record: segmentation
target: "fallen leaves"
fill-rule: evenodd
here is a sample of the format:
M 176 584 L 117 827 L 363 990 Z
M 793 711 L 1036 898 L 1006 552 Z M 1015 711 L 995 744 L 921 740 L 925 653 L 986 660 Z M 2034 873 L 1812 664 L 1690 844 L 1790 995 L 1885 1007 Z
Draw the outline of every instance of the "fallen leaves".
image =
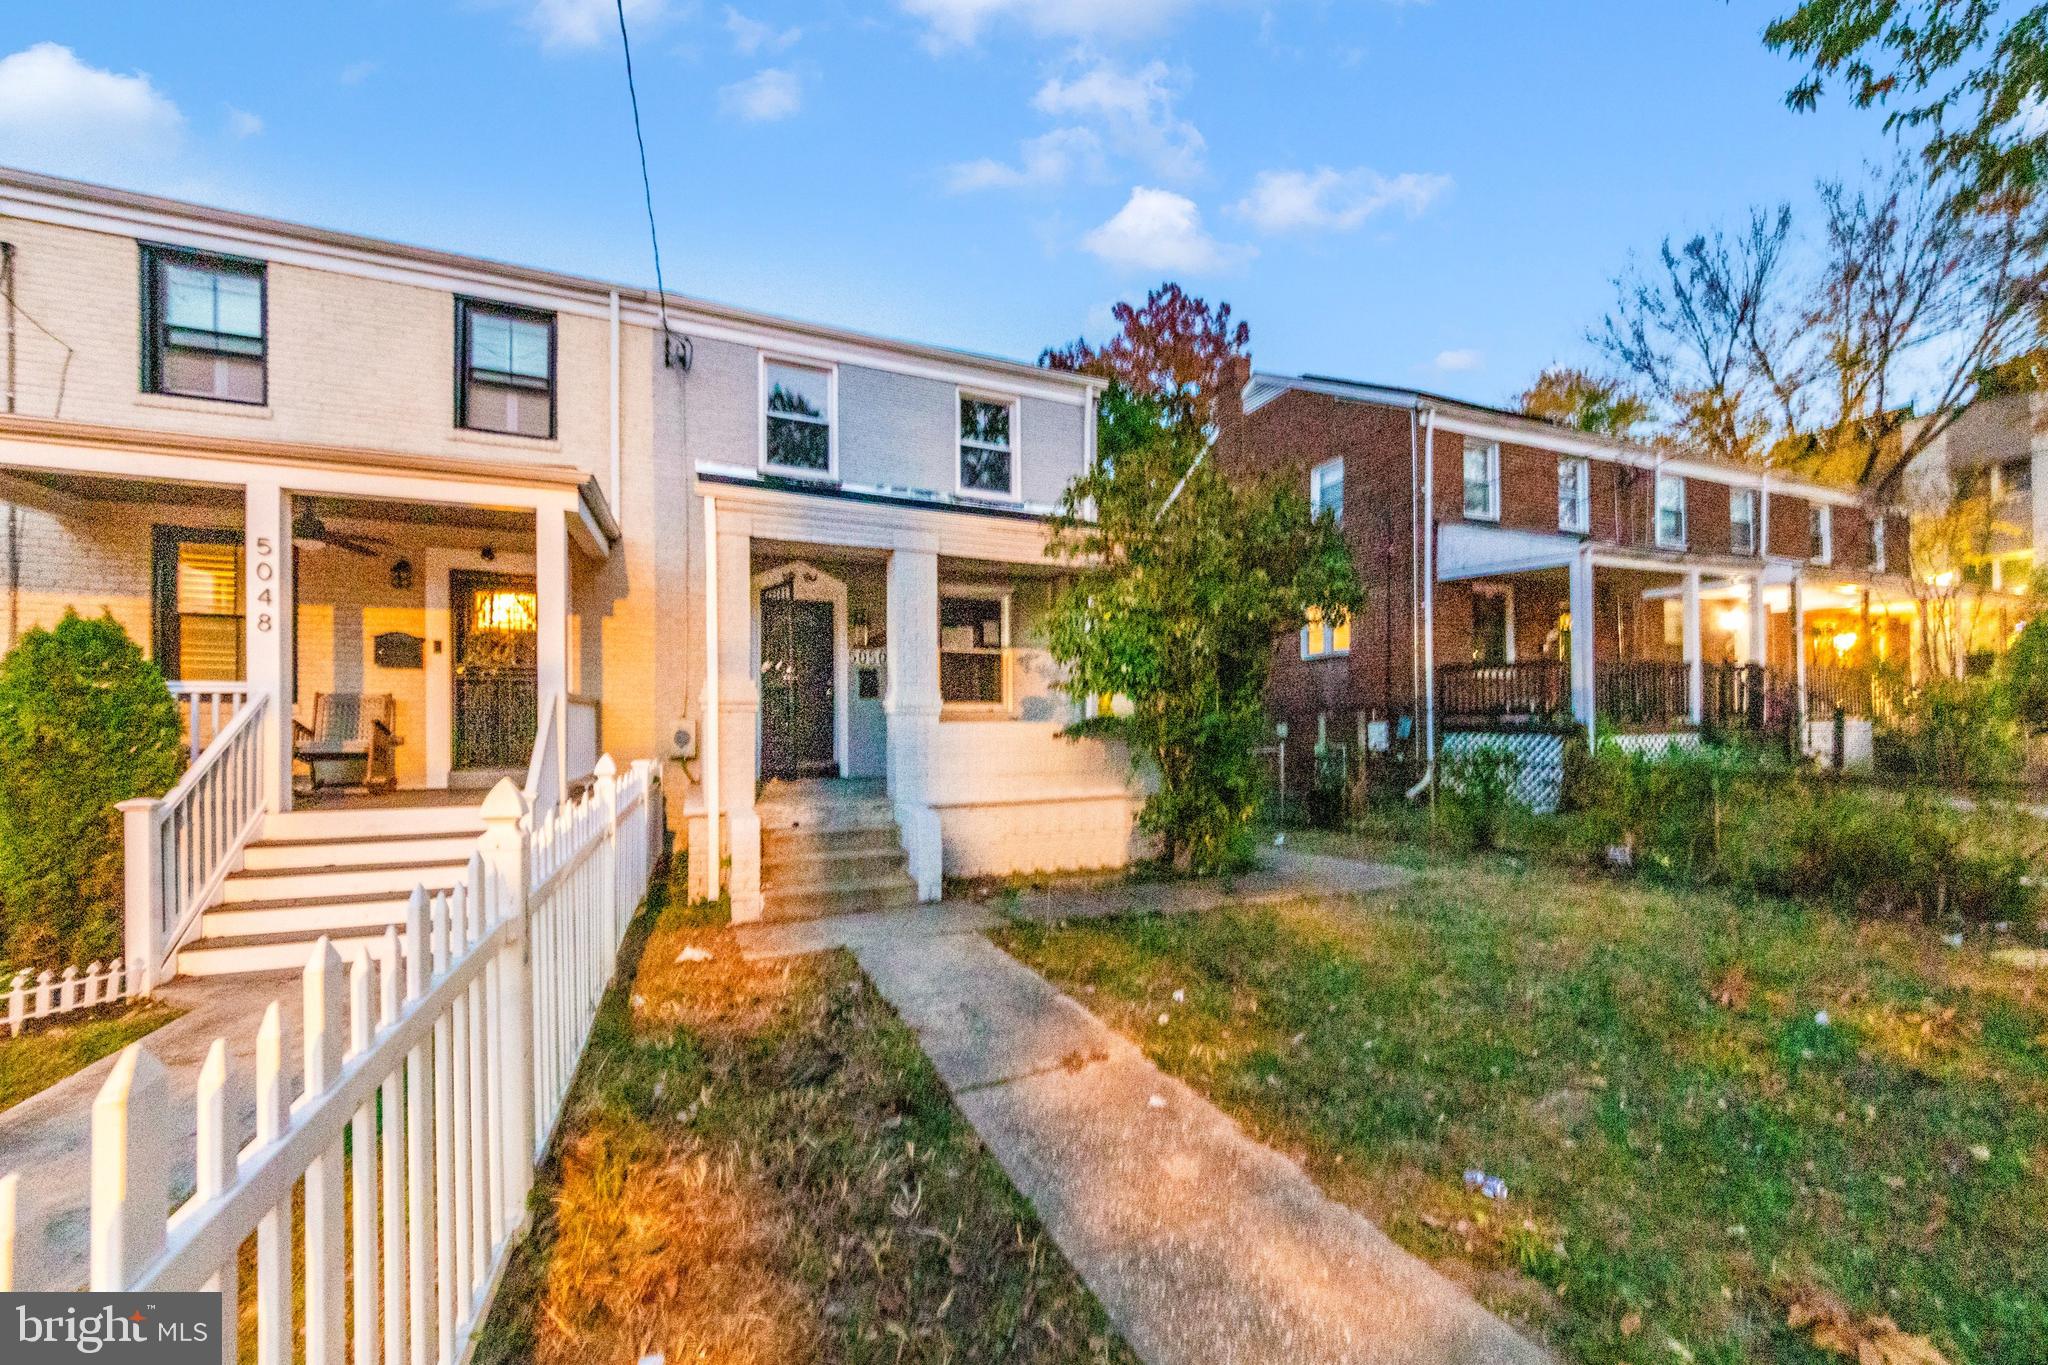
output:
M 1746 969 L 1743 965 L 1738 964 L 1723 973 L 1719 979 L 1710 987 L 1710 995 L 1716 1005 L 1728 1010 L 1739 1011 L 1747 1007 L 1753 991 Z
M 1890 1317 L 1880 1314 L 1857 1318 L 1845 1304 L 1819 1291 L 1811 1289 L 1797 1297 L 1787 1309 L 1787 1325 L 1792 1331 L 1806 1331 L 1809 1341 L 1815 1348 L 1857 1361 L 1859 1365 L 1949 1365 L 1927 1337 L 1902 1331 Z

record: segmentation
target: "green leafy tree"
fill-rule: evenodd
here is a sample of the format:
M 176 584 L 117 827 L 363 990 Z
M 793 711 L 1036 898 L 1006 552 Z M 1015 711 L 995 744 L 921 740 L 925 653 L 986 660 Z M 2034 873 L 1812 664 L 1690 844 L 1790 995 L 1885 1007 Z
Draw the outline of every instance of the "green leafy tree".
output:
M 12 967 L 77 965 L 118 955 L 121 946 L 123 894 L 120 800 L 164 794 L 183 772 L 186 759 L 181 716 L 161 674 L 110 616 L 87 620 L 69 612 L 53 630 L 29 630 L 0 662 L 0 935 L 0 956 Z
M 1554 366 L 1543 371 L 1516 401 L 1522 412 L 1574 430 L 1620 438 L 1630 437 L 1653 417 L 1651 404 L 1620 380 L 1603 378 L 1580 368 Z
M 1815 109 L 1831 81 L 1839 81 L 1856 107 L 1883 107 L 1887 130 L 1924 132 L 1926 157 L 1937 171 L 1963 176 L 1971 198 L 2037 190 L 2048 183 L 2048 4 L 2001 5 L 1994 0 L 1807 0 L 1765 29 L 1765 43 L 1811 64 L 1811 72 L 1789 91 L 1787 103 L 1799 110 Z
M 1304 494 L 1293 482 L 1227 480 L 1209 454 L 1204 421 L 1186 416 L 1200 406 L 1176 403 L 1111 382 L 1101 404 L 1097 465 L 1068 487 L 1057 519 L 1052 553 L 1070 559 L 1077 572 L 1055 599 L 1048 626 L 1049 650 L 1066 668 L 1064 687 L 1077 700 L 1115 695 L 1129 704 L 1074 729 L 1121 738 L 1156 771 L 1157 787 L 1141 815 L 1141 827 L 1160 836 L 1164 864 L 1198 873 L 1225 871 L 1248 862 L 1261 779 L 1257 751 L 1266 734 L 1265 691 L 1277 638 L 1298 629 L 1311 610 L 1330 618 L 1359 609 L 1364 595 L 1333 517 L 1313 517 Z

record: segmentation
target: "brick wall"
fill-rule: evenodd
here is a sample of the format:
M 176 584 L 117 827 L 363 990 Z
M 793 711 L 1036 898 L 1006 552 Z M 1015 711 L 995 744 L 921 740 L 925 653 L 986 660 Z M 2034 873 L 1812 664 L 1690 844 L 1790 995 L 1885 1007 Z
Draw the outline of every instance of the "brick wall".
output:
M 1771 554 L 1803 559 L 1808 558 L 1812 551 L 1810 504 L 1806 498 L 1774 491 L 1769 496 L 1769 549 Z
M 1724 555 L 1730 552 L 1731 532 L 1731 491 L 1727 485 L 1709 480 L 1686 478 L 1688 548 L 1695 553 Z

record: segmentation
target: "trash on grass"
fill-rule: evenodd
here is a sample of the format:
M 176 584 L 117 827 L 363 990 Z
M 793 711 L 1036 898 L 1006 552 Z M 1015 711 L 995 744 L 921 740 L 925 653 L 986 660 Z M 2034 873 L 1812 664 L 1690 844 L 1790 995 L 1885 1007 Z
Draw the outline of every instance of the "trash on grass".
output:
M 1155 1109 L 1163 1109 L 1167 1107 L 1167 1103 L 1164 1097 L 1157 1094 L 1152 1094 L 1148 1101 L 1148 1107 Z
M 713 953 L 697 945 L 692 944 L 684 947 L 676 958 L 677 963 L 698 963 L 713 961 Z

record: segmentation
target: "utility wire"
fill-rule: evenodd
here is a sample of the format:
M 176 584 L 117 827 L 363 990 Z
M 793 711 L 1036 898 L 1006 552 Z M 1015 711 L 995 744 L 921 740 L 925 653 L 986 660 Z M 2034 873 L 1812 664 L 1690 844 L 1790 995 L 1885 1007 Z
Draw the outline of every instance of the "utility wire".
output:
M 626 0 L 615 0 L 635 134 L 643 183 L 643 192 L 652 248 L 657 287 L 658 309 L 665 340 L 664 363 L 668 363 L 672 345 L 675 341 L 666 312 L 665 291 L 644 134 L 639 106 L 624 4 Z M 683 348 L 684 364 L 687 369 L 687 344 Z

